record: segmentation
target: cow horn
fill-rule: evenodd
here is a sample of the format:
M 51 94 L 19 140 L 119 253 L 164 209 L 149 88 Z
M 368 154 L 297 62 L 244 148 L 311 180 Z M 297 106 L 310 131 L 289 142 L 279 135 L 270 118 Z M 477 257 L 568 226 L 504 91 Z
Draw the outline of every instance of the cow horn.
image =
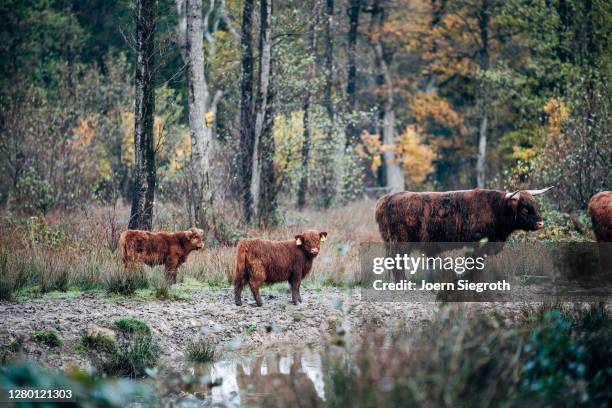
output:
M 517 190 L 513 192 L 506 193 L 505 198 L 507 199 L 511 199 L 521 191 L 519 190 Z M 515 198 L 518 199 L 518 197 Z
M 554 187 L 555 186 L 551 186 L 546 188 L 538 190 L 525 190 L 525 192 L 533 196 L 534 196 L 546 193 L 548 191 Z

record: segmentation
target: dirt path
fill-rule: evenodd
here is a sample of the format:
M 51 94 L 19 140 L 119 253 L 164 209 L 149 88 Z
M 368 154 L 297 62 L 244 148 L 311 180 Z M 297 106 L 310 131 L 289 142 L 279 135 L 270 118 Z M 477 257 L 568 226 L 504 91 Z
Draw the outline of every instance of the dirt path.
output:
M 371 303 L 361 302 L 358 290 L 325 289 L 321 291 L 302 290 L 303 303 L 297 306 L 289 303 L 289 295 L 284 293 L 265 294 L 263 307 L 255 307 L 251 299 L 241 307 L 233 305 L 233 295 L 229 289 L 217 292 L 199 292 L 192 295 L 189 300 L 175 301 L 140 300 L 108 300 L 95 293 L 83 293 L 74 298 L 64 299 L 29 300 L 16 303 L 0 302 L 0 344 L 6 345 L 15 340 L 21 340 L 25 357 L 43 362 L 53 367 L 64 368 L 73 363 L 85 368 L 90 364 L 84 355 L 75 350 L 75 346 L 89 325 L 110 326 L 117 317 L 132 316 L 147 321 L 162 346 L 163 361 L 168 367 L 181 368 L 184 363 L 184 352 L 189 340 L 204 334 L 221 350 L 229 354 L 244 355 L 262 352 L 271 348 L 289 345 L 318 345 L 330 324 L 341 323 L 343 328 L 349 333 L 357 328 L 366 319 L 379 325 L 395 326 L 400 318 L 406 322 L 407 328 L 417 328 L 432 318 L 437 305 L 430 303 Z M 63 341 L 61 348 L 55 350 L 33 341 L 32 336 L 35 330 L 57 329 Z

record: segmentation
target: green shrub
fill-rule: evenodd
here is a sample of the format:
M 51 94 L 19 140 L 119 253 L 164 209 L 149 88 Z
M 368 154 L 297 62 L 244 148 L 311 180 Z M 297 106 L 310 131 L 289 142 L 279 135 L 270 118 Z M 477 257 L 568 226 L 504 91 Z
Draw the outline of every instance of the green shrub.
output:
M 0 344 L 0 366 L 3 366 L 17 359 L 18 355 L 22 351 L 23 347 L 21 340 L 17 339 L 18 340 L 14 340 L 7 344 Z
M 201 337 L 191 341 L 187 346 L 186 351 L 186 359 L 191 362 L 198 363 L 208 363 L 213 362 L 219 358 L 215 350 L 214 345 L 208 340 Z
M 150 328 L 145 322 L 125 316 L 115 321 L 115 325 L 119 328 L 122 335 L 117 340 L 108 335 L 100 333 L 90 334 L 84 334 L 81 343 L 89 354 L 97 370 L 108 375 L 116 376 L 141 377 L 146 374 L 146 369 L 155 366 L 158 362 L 161 350 L 157 342 L 151 334 Z
M 48 330 L 36 331 L 32 337 L 34 341 L 42 343 L 48 346 L 53 348 L 60 347 L 62 343 L 61 338 L 58 332 L 52 329 Z
M 150 335 L 151 331 L 147 323 L 141 320 L 135 318 L 129 317 L 123 317 L 115 320 L 115 325 L 121 330 L 125 333 L 134 334 L 139 334 Z
M 99 361 L 98 369 L 108 375 L 134 377 L 141 377 L 145 375 L 147 368 L 153 367 L 158 363 L 160 352 L 160 347 L 152 336 L 138 334 L 129 340 L 126 345 L 118 349 L 118 351 Z
M 89 351 L 99 352 L 112 354 L 116 353 L 118 348 L 117 341 L 112 337 L 108 335 L 101 333 L 87 333 L 82 336 L 81 343 L 82 347 Z
M 20 204 L 20 209 L 25 210 L 31 213 L 41 213 L 45 214 L 55 202 L 55 193 L 52 185 L 47 180 L 41 179 L 33 167 L 28 167 L 18 181 L 15 188 L 16 196 L 16 202 Z

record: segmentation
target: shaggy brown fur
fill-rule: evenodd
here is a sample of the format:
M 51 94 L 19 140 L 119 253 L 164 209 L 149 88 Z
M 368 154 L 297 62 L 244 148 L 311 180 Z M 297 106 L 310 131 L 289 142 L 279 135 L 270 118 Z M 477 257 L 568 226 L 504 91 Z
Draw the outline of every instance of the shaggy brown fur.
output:
M 239 307 L 242 303 L 241 294 L 243 286 L 248 283 L 258 306 L 262 306 L 262 302 L 259 289 L 263 283 L 273 283 L 288 281 L 291 286 L 293 304 L 302 301 L 299 291 L 301 282 L 311 270 L 314 258 L 319 254 L 321 239 L 327 238 L 327 232 L 320 232 L 308 230 L 303 233 L 296 235 L 294 240 L 282 241 L 273 241 L 260 239 L 242 240 L 237 245 L 237 267 L 234 279 L 235 295 L 235 302 Z
M 594 195 L 589 202 L 588 207 L 588 213 L 592 220 L 593 230 L 598 243 L 600 270 L 606 274 L 612 274 L 612 191 L 604 191 Z
M 190 230 L 178 232 L 154 232 L 139 230 L 129 230 L 122 233 L 119 242 L 121 256 L 125 267 L 128 272 L 134 268 L 146 264 L 150 266 L 161 265 L 165 265 L 165 276 L 167 281 L 172 284 L 176 282 L 177 269 L 187 260 L 188 256 L 191 251 L 201 249 L 204 245 L 202 241 L 204 231 L 196 228 L 191 228 Z
M 375 216 L 383 240 L 388 243 L 399 242 L 475 242 L 485 238 L 492 242 L 504 242 L 514 230 L 536 230 L 543 227 L 543 222 L 538 210 L 538 206 L 532 195 L 526 192 L 515 192 L 513 196 L 502 191 L 475 189 L 475 190 L 440 192 L 403 192 L 387 195 L 381 198 L 376 205 Z
M 588 213 L 592 220 L 593 228 L 597 241 L 602 242 L 612 242 L 612 191 L 604 191 L 594 195 L 589 202 L 588 207 Z

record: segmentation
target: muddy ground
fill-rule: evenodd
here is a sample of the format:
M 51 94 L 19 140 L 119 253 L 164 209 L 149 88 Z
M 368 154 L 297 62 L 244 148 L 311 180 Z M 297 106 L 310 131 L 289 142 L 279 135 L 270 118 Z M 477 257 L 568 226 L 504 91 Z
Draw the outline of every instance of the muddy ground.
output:
M 265 293 L 263 307 L 256 307 L 251 298 L 241 308 L 233 305 L 233 295 L 230 289 L 194 293 L 184 300 L 113 300 L 95 292 L 84 292 L 68 298 L 21 300 L 17 302 L 0 302 L 0 344 L 6 345 L 17 339 L 22 343 L 24 357 L 42 362 L 52 367 L 63 368 L 73 364 L 86 368 L 91 366 L 85 354 L 78 351 L 77 344 L 86 330 L 93 325 L 112 327 L 115 319 L 124 316 L 132 316 L 148 322 L 162 347 L 162 364 L 169 368 L 179 369 L 185 366 L 185 349 L 190 340 L 202 335 L 210 339 L 225 356 L 246 356 L 265 352 L 274 348 L 287 347 L 319 346 L 330 326 L 339 325 L 350 334 L 358 334 L 364 321 L 393 328 L 402 320 L 408 329 L 417 329 L 431 320 L 440 305 L 433 303 L 370 303 L 361 301 L 359 290 L 329 288 L 320 290 L 302 290 L 303 303 L 297 306 L 290 303 L 288 293 Z M 64 342 L 60 348 L 53 349 L 31 339 L 36 330 L 56 329 Z M 509 304 L 497 304 L 495 310 L 511 319 L 515 316 L 518 306 Z M 491 309 L 487 304 L 472 304 L 471 309 L 477 314 Z

